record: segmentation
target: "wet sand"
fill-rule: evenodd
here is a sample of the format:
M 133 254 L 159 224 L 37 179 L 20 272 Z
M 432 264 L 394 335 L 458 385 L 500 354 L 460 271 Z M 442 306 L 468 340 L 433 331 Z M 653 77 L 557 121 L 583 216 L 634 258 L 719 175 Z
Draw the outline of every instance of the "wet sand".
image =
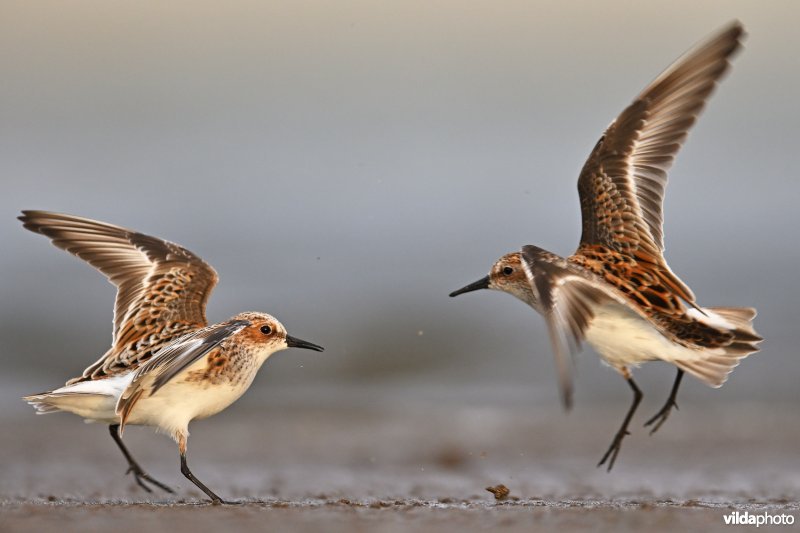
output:
M 669 502 L 649 503 L 619 502 L 561 502 L 534 500 L 510 504 L 452 503 L 446 504 L 416 501 L 351 504 L 310 500 L 299 502 L 250 503 L 231 507 L 198 506 L 193 504 L 158 506 L 152 504 L 62 503 L 49 506 L 32 504 L 14 506 L 3 511 L 3 531 L 69 531 L 79 528 L 83 531 L 204 531 L 216 530 L 237 531 L 387 531 L 485 531 L 499 528 L 503 531 L 553 531 L 557 529 L 572 531 L 617 531 L 622 530 L 647 531 L 723 531 L 731 527 L 723 524 L 722 516 L 732 511 L 726 506 L 717 507 L 695 502 L 683 503 Z M 750 512 L 790 513 L 798 514 L 797 506 L 749 505 Z M 782 526 L 790 530 L 794 526 Z
M 506 531 L 625 529 L 724 531 L 723 516 L 733 510 L 791 514 L 800 520 L 800 453 L 800 415 L 792 405 L 738 403 L 684 406 L 652 437 L 639 425 L 656 405 L 645 405 L 612 473 L 595 468 L 627 406 L 623 405 L 580 405 L 567 417 L 552 403 L 537 409 L 509 394 L 504 401 L 486 400 L 476 391 L 445 395 L 390 389 L 355 391 L 333 402 L 321 400 L 325 392 L 271 390 L 207 421 L 195 422 L 189 442 L 189 462 L 196 475 L 222 496 L 238 503 L 233 506 L 211 506 L 179 472 L 177 451 L 172 441 L 145 428 L 126 429 L 125 440 L 142 465 L 155 477 L 175 488 L 176 495 L 143 492 L 125 475 L 125 462 L 102 425 L 85 425 L 70 415 L 35 416 L 22 404 L 12 404 L 2 416 L 0 440 L 0 531 L 193 531 L 219 528 L 306 531 L 462 531 L 502 527 Z M 508 500 L 498 501 L 484 488 L 502 483 L 511 490 Z

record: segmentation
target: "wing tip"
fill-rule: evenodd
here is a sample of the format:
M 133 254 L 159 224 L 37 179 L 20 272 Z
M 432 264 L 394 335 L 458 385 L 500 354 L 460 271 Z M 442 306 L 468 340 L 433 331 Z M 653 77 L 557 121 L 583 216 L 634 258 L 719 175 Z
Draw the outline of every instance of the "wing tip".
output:
M 739 37 L 743 37 L 747 35 L 747 33 L 742 22 L 739 19 L 735 18 L 728 22 L 726 26 L 723 26 L 723 33 L 730 33 Z
M 21 210 L 21 214 L 16 217 L 16 219 L 22 222 L 24 228 L 28 229 L 32 231 L 36 231 L 36 226 L 34 219 L 40 215 L 46 212 L 35 210 Z
M 57 228 L 60 224 L 67 223 L 76 223 L 94 222 L 94 221 L 73 215 L 51 211 L 31 209 L 24 209 L 16 218 L 22 222 L 23 227 L 33 232 L 39 233 L 52 238 L 49 232 Z

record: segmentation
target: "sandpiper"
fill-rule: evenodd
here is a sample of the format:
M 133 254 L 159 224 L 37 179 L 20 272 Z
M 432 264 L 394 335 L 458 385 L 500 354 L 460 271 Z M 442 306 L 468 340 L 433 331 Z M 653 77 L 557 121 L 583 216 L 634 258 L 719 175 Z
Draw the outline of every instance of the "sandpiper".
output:
M 54 245 L 86 261 L 101 272 L 117 287 L 112 346 L 102 357 L 62 388 L 22 398 L 37 409 L 38 414 L 62 411 L 74 413 L 88 421 L 107 423 L 112 437 L 121 450 L 137 483 L 150 493 L 148 482 L 172 494 L 172 489 L 148 475 L 134 459 L 122 441 L 125 424 L 152 426 L 170 435 L 177 442 L 180 454 L 181 472 L 216 503 L 223 503 L 222 499 L 195 477 L 188 466 L 186 456 L 189 421 L 213 415 L 228 407 L 248 389 L 260 367 L 271 354 L 290 347 L 324 351 L 320 346 L 289 336 L 281 322 L 264 312 L 243 312 L 226 321 L 208 326 L 205 314 L 206 301 L 219 278 L 214 269 L 193 253 L 175 244 L 117 226 L 80 217 L 43 211 L 24 211 L 19 218 L 27 229 L 49 237 Z
M 754 308 L 700 307 L 690 289 L 670 270 L 663 255 L 662 205 L 669 167 L 713 89 L 728 68 L 731 55 L 739 49 L 743 28 L 737 21 L 685 54 L 647 86 L 604 132 L 583 167 L 578 182 L 583 226 L 579 249 L 567 259 L 532 245 L 501 257 L 484 278 L 454 292 L 450 296 L 486 288 L 508 292 L 531 306 L 545 317 L 557 364 L 562 399 L 567 410 L 572 404 L 571 360 L 584 340 L 594 347 L 604 361 L 624 377 L 633 392 L 633 401 L 618 432 L 598 464 L 612 468 L 642 394 L 631 374 L 631 369 L 646 361 L 660 360 L 674 364 L 678 371 L 666 404 L 646 423 L 655 433 L 676 406 L 676 394 L 685 371 L 713 387 L 720 387 L 741 359 L 758 350 L 759 337 L 751 325 L 756 313 Z

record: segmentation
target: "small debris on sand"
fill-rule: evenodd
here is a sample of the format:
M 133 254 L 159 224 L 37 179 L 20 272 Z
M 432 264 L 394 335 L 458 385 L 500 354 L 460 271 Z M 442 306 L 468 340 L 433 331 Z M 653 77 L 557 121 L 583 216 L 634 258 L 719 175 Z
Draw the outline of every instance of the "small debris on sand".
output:
M 486 487 L 485 491 L 486 490 L 494 495 L 495 499 L 499 501 L 507 498 L 510 494 L 510 490 L 504 484 L 499 484 L 495 486 Z

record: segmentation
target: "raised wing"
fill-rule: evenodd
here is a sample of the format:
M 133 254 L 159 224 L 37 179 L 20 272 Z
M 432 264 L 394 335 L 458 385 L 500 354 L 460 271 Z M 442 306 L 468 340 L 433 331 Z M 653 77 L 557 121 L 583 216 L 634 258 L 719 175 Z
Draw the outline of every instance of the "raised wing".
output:
M 175 244 L 117 226 L 75 216 L 42 211 L 24 211 L 19 218 L 27 229 L 49 237 L 54 245 L 86 261 L 106 276 L 118 288 L 115 306 L 112 348 L 98 361 L 85 370 L 82 379 L 113 374 L 142 362 L 138 352 L 146 353 L 148 357 L 162 341 L 169 341 L 176 336 L 206 325 L 205 306 L 209 295 L 218 280 L 216 271 L 191 252 Z
M 606 302 L 615 302 L 628 306 L 624 300 L 601 283 L 597 283 L 587 278 L 585 273 L 575 271 L 575 267 L 565 259 L 535 246 L 528 245 L 522 248 L 523 265 L 528 278 L 535 287 L 539 298 L 539 308 L 546 321 L 554 352 L 559 378 L 559 383 L 563 402 L 566 409 L 570 409 L 572 405 L 573 387 L 572 371 L 573 357 L 579 350 L 584 339 L 586 331 L 594 317 L 593 310 L 597 306 Z
M 141 397 L 146 392 L 150 397 L 176 376 L 210 352 L 220 346 L 223 342 L 251 324 L 245 320 L 234 320 L 201 329 L 179 338 L 163 348 L 136 370 L 131 382 L 123 392 L 118 401 L 116 411 L 121 418 L 121 430 L 124 425 L 134 405 Z
M 718 81 L 729 66 L 729 58 L 740 46 L 743 30 L 739 23 L 735 22 L 679 59 L 658 77 L 612 122 L 598 142 L 583 168 L 578 182 L 583 222 L 581 241 L 577 254 L 583 246 L 601 245 L 628 255 L 643 254 L 666 267 L 663 257 L 663 200 L 667 179 L 667 173 L 680 147 Z M 676 278 L 677 282 L 691 295 L 690 291 Z

